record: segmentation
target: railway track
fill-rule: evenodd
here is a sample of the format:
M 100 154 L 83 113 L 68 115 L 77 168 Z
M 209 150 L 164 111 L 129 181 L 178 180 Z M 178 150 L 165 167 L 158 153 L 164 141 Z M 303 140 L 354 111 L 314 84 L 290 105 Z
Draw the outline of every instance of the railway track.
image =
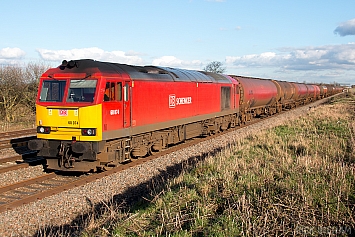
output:
M 54 173 L 49 173 L 40 176 L 8 185 L 0 188 L 0 212 L 31 202 L 35 201 L 44 197 L 55 194 L 64 191 L 69 182 L 71 184 L 76 183 L 74 182 L 81 179 L 75 176 L 64 176 L 58 175 Z
M 25 154 L 12 156 L 10 157 L 0 158 L 0 174 L 3 173 L 10 171 L 28 167 L 32 165 L 35 165 L 42 164 L 46 161 L 44 159 L 40 157 L 36 157 L 36 152 L 30 152 Z
M 32 139 L 36 138 L 36 129 L 24 129 L 26 130 L 21 130 L 8 132 L 0 133 L 0 149 L 13 148 L 26 146 L 28 141 Z
M 222 135 L 262 121 L 265 121 L 269 118 L 273 118 L 275 116 L 255 119 L 244 125 L 218 133 L 208 137 L 199 138 L 195 138 L 182 143 L 145 158 L 133 159 L 131 162 L 123 164 L 101 173 L 96 173 L 88 175 L 74 176 L 64 176 L 59 173 L 54 173 L 54 172 L 46 174 L 27 180 L 1 187 L 0 188 L 0 212 L 12 209 L 22 205 L 42 199 L 85 184 L 110 175 L 153 160 L 159 157 L 196 144 L 205 141 L 210 140 Z M 312 107 L 324 103 L 330 99 L 325 97 L 325 99 L 306 105 Z M 289 111 L 285 111 L 280 113 L 281 114 L 287 113 Z
M 30 151 L 27 148 L 27 142 L 32 139 L 36 138 L 36 129 L 26 129 L 22 130 L 14 131 L 0 133 L 0 149 L 3 154 L 9 153 L 14 155 L 0 158 L 0 174 L 13 170 L 29 167 L 31 165 L 38 164 L 38 158 L 32 159 L 36 156 L 36 152 Z M 12 154 L 16 152 L 16 155 Z

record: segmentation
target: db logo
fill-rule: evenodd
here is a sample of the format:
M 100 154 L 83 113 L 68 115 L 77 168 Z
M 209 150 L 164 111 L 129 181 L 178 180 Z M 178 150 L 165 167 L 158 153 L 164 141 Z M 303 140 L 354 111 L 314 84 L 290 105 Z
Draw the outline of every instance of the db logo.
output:
M 175 108 L 176 104 L 175 100 L 176 98 L 174 94 L 170 94 L 172 95 L 169 95 L 169 108 Z
M 62 109 L 60 109 L 59 112 L 59 116 L 68 116 L 68 110 Z

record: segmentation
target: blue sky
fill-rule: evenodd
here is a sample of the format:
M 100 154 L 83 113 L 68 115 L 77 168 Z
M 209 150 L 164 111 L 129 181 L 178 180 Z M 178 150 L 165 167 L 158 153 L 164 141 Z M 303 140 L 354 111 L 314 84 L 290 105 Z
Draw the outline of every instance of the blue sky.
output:
M 31 1 L 15 0 L 5 0 L 0 3 L 1 14 L 0 29 L 0 64 L 25 64 L 29 62 L 39 62 L 54 66 L 59 65 L 63 59 L 67 60 L 84 58 L 136 65 L 148 65 L 165 66 L 201 70 L 212 61 L 220 61 L 225 65 L 227 74 L 231 74 L 291 81 L 355 83 L 355 0 L 299 0 L 295 1 L 285 0 L 251 0 L 247 1 L 229 0 L 83 0 L 68 1 L 36 0 Z

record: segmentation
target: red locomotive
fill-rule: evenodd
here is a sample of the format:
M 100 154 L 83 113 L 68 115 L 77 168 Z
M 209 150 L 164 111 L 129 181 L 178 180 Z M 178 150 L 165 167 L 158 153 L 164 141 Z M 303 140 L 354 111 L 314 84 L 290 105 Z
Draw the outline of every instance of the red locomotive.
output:
M 153 154 L 169 146 L 197 136 L 206 136 L 241 124 L 256 116 L 275 114 L 285 108 L 291 108 L 324 97 L 325 87 L 320 88 L 314 85 L 309 85 L 254 78 L 231 76 L 207 72 L 161 67 L 147 66 L 143 67 L 89 60 L 75 60 L 70 62 L 64 61 L 59 67 L 50 69 L 41 76 L 36 106 L 37 139 L 29 142 L 29 148 L 38 151 L 38 155 L 46 158 L 48 169 L 86 172 L 104 169 L 135 158 Z

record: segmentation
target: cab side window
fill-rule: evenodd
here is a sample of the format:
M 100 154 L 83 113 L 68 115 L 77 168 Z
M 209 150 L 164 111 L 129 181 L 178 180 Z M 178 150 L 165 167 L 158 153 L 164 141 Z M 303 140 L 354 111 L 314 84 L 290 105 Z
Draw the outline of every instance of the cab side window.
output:
M 117 101 L 122 101 L 122 83 L 121 82 L 117 82 Z
M 122 99 L 122 83 L 120 82 L 106 82 L 106 84 L 104 96 L 104 101 L 121 101 Z
M 129 99 L 129 92 L 128 94 L 129 90 L 129 84 L 125 84 L 124 89 L 124 101 L 128 101 Z

